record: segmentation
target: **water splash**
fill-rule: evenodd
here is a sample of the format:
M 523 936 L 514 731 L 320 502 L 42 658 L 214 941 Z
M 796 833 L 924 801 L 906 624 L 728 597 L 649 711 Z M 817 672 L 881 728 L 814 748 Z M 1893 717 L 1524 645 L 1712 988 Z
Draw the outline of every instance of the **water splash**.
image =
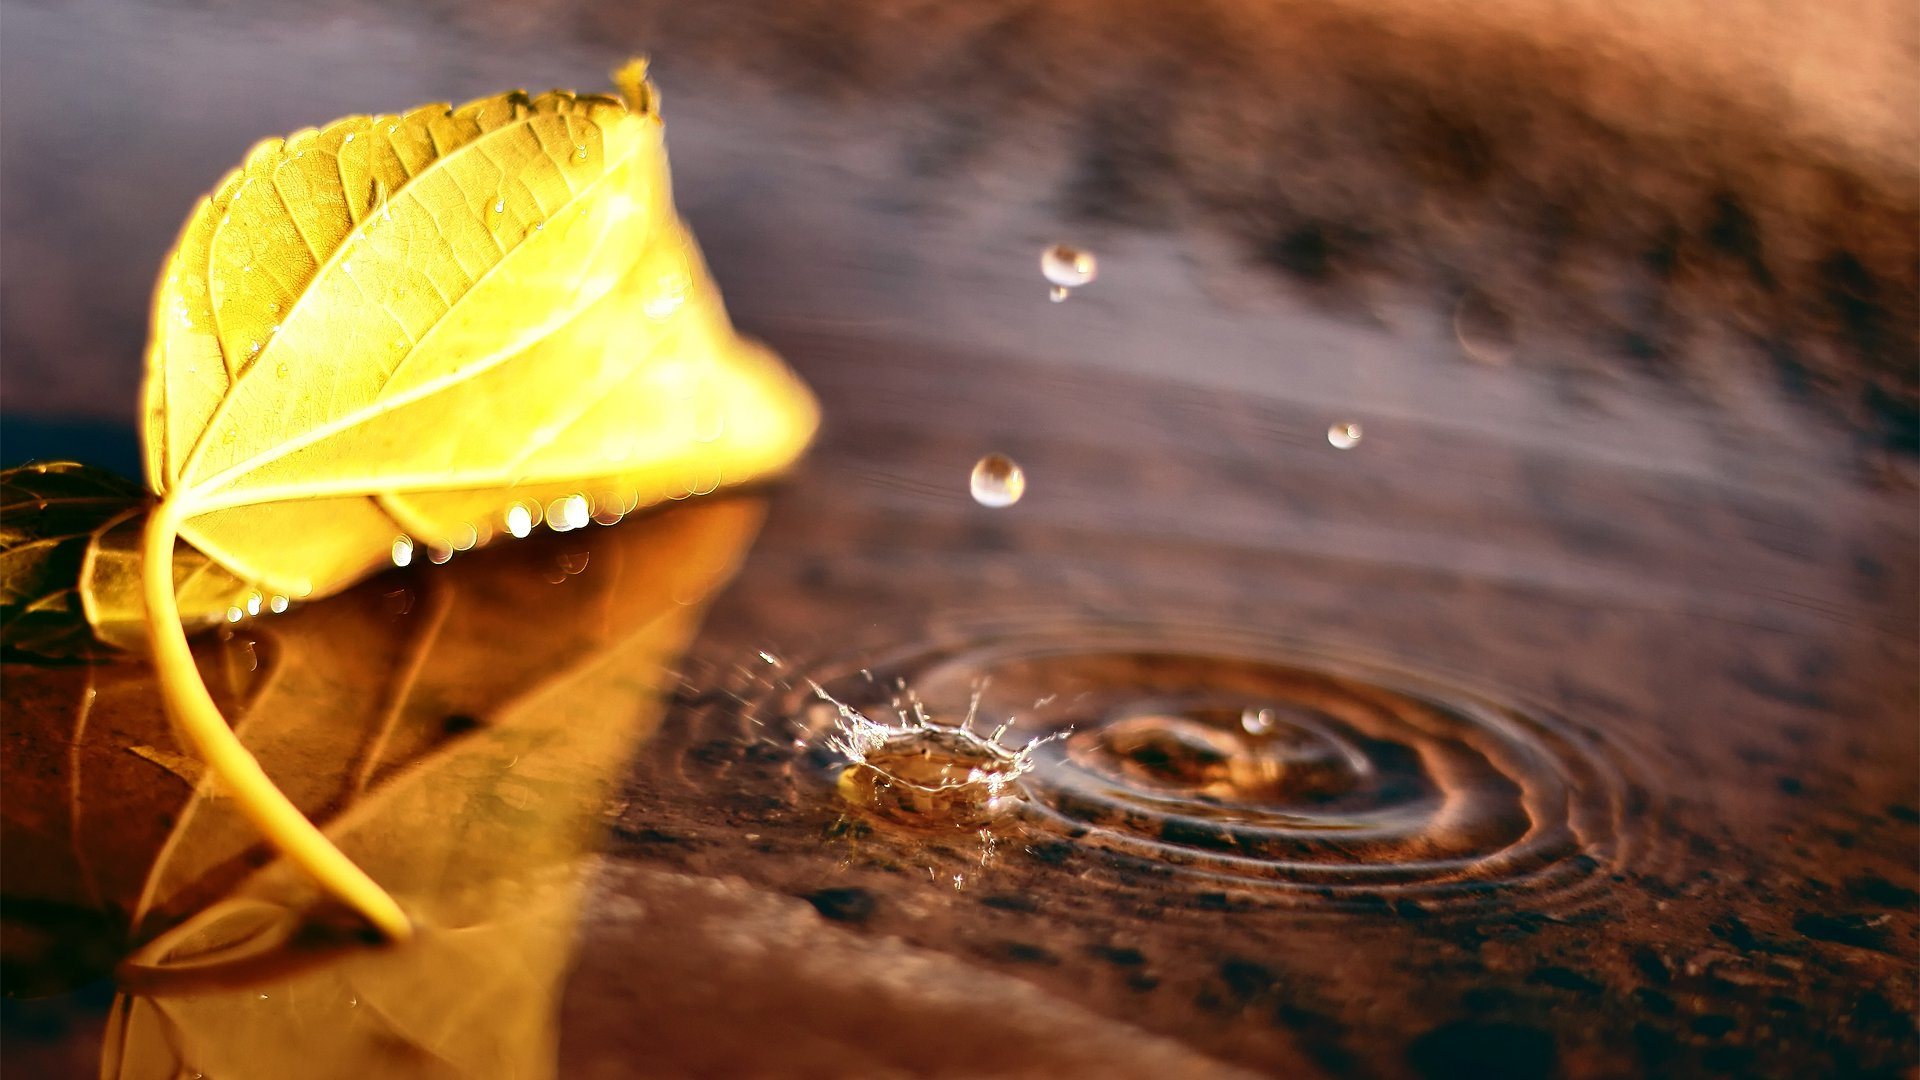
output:
M 1035 752 L 1044 744 L 1067 736 L 1066 730 L 1034 739 L 1015 749 L 999 741 L 1014 723 L 1011 718 L 985 736 L 974 730 L 982 693 L 976 688 L 964 718 L 956 725 L 935 721 L 917 695 L 900 682 L 892 722 L 880 722 L 829 694 L 819 683 L 807 680 L 818 700 L 834 710 L 834 720 L 824 742 L 845 761 L 836 788 L 849 803 L 894 821 L 923 827 L 976 829 L 1005 812 L 1016 799 L 1015 781 L 1035 768 Z
M 1001 840 L 1071 860 L 1087 858 L 1158 896 L 1192 890 L 1198 904 L 1224 887 L 1263 903 L 1342 911 L 1376 911 L 1382 903 L 1415 905 L 1428 914 L 1520 907 L 1560 910 L 1592 901 L 1610 869 L 1635 860 L 1644 842 L 1628 816 L 1630 748 L 1598 745 L 1549 713 L 1523 710 L 1399 668 L 1311 651 L 1237 631 L 1068 621 L 1018 629 L 991 629 L 915 649 L 891 649 L 861 668 L 782 663 L 796 678 L 765 679 L 765 709 L 748 703 L 748 727 L 772 736 L 784 718 L 797 737 L 769 742 L 769 761 L 792 761 L 790 798 L 805 803 L 825 795 L 875 818 L 931 829 L 967 830 L 987 823 Z M 974 730 L 981 714 L 1009 718 L 1017 708 L 1029 740 L 1019 750 Z M 935 717 L 964 703 L 967 716 L 955 724 Z M 925 857 L 910 846 L 899 857 Z

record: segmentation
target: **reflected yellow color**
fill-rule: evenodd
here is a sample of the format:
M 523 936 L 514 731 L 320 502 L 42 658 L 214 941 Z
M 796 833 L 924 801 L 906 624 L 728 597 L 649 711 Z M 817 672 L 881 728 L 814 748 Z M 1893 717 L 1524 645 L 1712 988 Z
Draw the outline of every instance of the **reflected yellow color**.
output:
M 168 728 L 145 666 L 8 667 L 10 720 L 45 764 L 10 762 L 9 774 L 46 778 L 4 789 L 4 888 L 56 928 L 121 914 L 133 942 L 102 1063 L 103 1077 L 548 1076 L 554 1071 L 554 999 L 568 964 L 573 924 L 614 779 L 660 715 L 663 688 L 713 592 L 730 577 L 761 519 L 759 502 L 730 498 L 693 503 L 575 538 L 530 541 L 468 556 L 417 580 L 407 615 L 394 616 L 383 582 L 247 626 L 256 643 L 201 641 L 197 664 L 246 747 L 344 854 L 375 877 L 411 915 L 418 930 L 406 945 L 371 946 L 334 900 L 285 858 L 254 869 L 263 844 L 249 820 Z M 555 586 L 548 568 L 587 542 L 593 558 Z M 38 962 L 64 963 L 87 950 L 57 937 Z M 36 958 L 8 956 L 10 969 Z
M 249 818 L 286 855 L 396 941 L 410 933 L 410 921 L 386 890 L 324 837 L 237 742 L 193 666 L 166 566 L 177 534 L 246 582 L 303 597 L 331 595 L 388 562 L 407 566 L 419 536 L 436 564 L 459 524 L 496 513 L 516 497 L 544 505 L 556 531 L 588 524 L 582 486 L 617 483 L 643 504 L 756 479 L 791 463 L 811 439 L 818 417 L 812 396 L 772 353 L 736 334 L 693 241 L 674 211 L 657 100 L 637 60 L 615 74 L 625 97 L 512 92 L 454 108 L 434 104 L 396 116 L 354 117 L 259 144 L 190 216 L 156 288 L 144 399 L 147 476 L 161 502 L 146 522 L 143 595 L 167 710 Z M 661 366 L 696 371 L 696 407 L 657 390 Z M 631 439 L 631 451 L 616 470 L 603 453 L 611 431 Z M 726 436 L 701 439 L 690 418 L 713 413 Z M 669 312 L 659 305 L 664 280 L 680 299 Z
M 97 641 L 121 648 L 145 648 L 147 630 L 140 585 L 140 542 L 146 498 L 140 487 L 107 471 L 70 462 L 43 462 L 0 471 L 0 633 L 9 649 L 40 656 L 66 656 L 99 651 Z M 173 564 L 177 605 L 189 628 L 213 625 L 249 605 L 250 586 L 187 544 L 175 544 Z

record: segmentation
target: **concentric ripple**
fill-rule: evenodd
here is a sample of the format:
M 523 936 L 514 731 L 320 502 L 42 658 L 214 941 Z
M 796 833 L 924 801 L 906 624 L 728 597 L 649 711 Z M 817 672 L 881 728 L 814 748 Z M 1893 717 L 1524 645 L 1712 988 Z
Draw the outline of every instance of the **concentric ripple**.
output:
M 1012 719 L 1008 745 L 1051 736 L 1031 750 L 1032 767 L 1016 779 L 1018 828 L 1105 853 L 1113 865 L 1332 908 L 1368 908 L 1411 900 L 1425 910 L 1454 905 L 1511 905 L 1575 889 L 1621 861 L 1624 780 L 1609 754 L 1547 713 L 1526 712 L 1434 679 L 1227 631 L 1102 625 L 993 634 L 927 650 L 901 652 L 866 669 L 814 671 L 825 690 L 852 709 L 890 717 L 908 693 L 932 716 L 958 722 L 978 691 L 979 726 L 988 731 Z M 831 718 L 791 694 L 783 702 L 825 776 L 836 765 L 818 737 Z

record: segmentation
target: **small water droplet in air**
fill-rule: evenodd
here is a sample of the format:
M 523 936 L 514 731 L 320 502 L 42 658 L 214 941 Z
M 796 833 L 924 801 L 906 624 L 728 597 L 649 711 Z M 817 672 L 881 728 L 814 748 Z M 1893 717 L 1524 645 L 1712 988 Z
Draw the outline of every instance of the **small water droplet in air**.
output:
M 397 537 L 393 542 L 391 548 L 391 558 L 395 566 L 404 567 L 410 564 L 412 560 L 414 547 L 410 539 L 406 537 Z
M 970 478 L 970 491 L 975 501 L 984 506 L 1002 509 L 1019 501 L 1025 490 L 1024 472 L 1017 463 L 1003 454 L 993 453 L 983 457 L 974 465 Z
M 505 208 L 504 199 L 497 199 L 493 207 L 493 212 L 497 214 L 499 213 L 503 213 Z
M 269 601 L 269 608 L 274 614 L 283 613 L 288 609 L 289 601 L 286 596 L 276 594 L 271 597 Z
M 228 608 L 226 615 L 229 623 L 236 623 L 240 621 L 244 614 L 241 608 L 234 606 Z
M 510 507 L 505 516 L 505 522 L 509 532 L 516 538 L 524 538 L 530 534 L 533 524 L 531 512 L 524 505 L 515 505 Z
M 1353 448 L 1361 442 L 1363 435 L 1362 425 L 1355 421 L 1339 421 L 1331 425 L 1327 432 L 1327 440 L 1334 448 L 1344 450 Z
M 250 593 L 246 601 L 246 613 L 250 616 L 258 616 L 261 610 L 262 602 L 262 597 L 258 592 Z
M 449 547 L 440 545 L 429 545 L 428 558 L 434 564 L 439 565 L 444 564 L 450 560 L 453 554 L 453 549 Z
M 1072 289 L 1083 286 L 1093 281 L 1097 273 L 1097 263 L 1093 253 L 1064 244 L 1056 244 L 1045 249 L 1040 256 L 1040 265 L 1044 277 L 1054 286 L 1049 298 L 1055 302 L 1063 301 Z
M 1248 734 L 1258 735 L 1268 734 L 1273 729 L 1275 722 L 1274 710 L 1267 708 L 1257 709 L 1250 708 L 1243 710 L 1241 716 L 1241 725 Z
M 452 539 L 452 545 L 455 550 L 464 551 L 473 548 L 479 541 L 478 531 L 472 523 L 463 523 L 455 529 Z
M 1070 291 L 1067 287 L 1055 285 L 1049 290 L 1049 300 L 1054 303 L 1060 303 L 1065 301 L 1070 295 Z

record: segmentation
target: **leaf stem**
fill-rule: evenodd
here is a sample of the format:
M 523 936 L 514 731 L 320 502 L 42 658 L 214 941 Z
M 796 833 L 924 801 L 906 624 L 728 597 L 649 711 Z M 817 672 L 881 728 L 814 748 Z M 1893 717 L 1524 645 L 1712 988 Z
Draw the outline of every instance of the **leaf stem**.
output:
M 182 513 L 170 496 L 156 507 L 146 526 L 141 570 L 150 639 L 165 708 L 242 812 L 280 851 L 324 889 L 359 912 L 392 941 L 406 941 L 412 936 L 412 925 L 395 900 L 337 848 L 275 785 L 252 754 L 243 746 L 213 701 L 190 651 L 177 606 L 172 576 L 172 557 Z

